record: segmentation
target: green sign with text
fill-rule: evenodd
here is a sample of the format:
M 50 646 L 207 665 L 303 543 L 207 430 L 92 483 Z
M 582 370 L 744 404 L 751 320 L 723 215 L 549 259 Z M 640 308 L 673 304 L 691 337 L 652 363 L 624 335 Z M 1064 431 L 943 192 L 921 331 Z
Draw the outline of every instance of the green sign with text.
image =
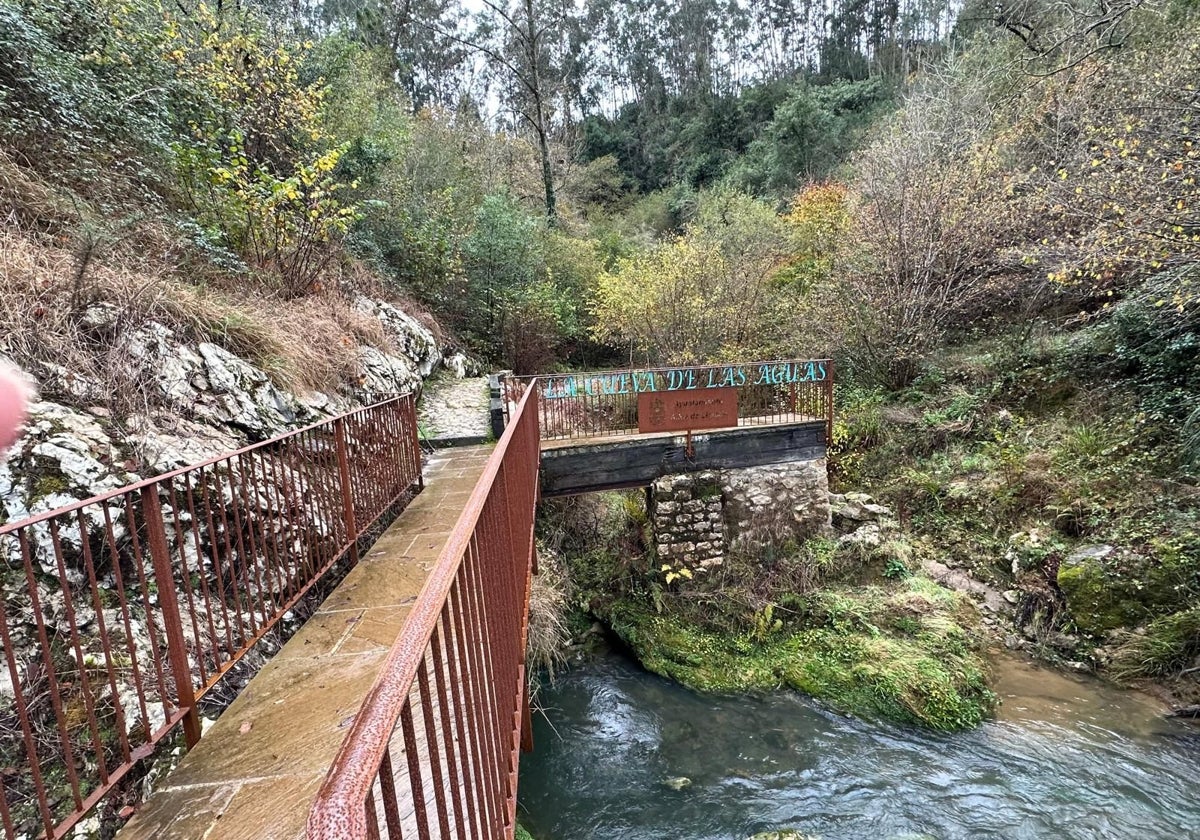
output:
M 776 385 L 824 381 L 828 374 L 824 360 L 706 367 L 685 367 L 650 370 L 633 370 L 608 373 L 574 374 L 540 377 L 544 384 L 541 395 L 546 400 L 572 397 L 686 391 L 713 388 L 735 388 L 747 386 Z

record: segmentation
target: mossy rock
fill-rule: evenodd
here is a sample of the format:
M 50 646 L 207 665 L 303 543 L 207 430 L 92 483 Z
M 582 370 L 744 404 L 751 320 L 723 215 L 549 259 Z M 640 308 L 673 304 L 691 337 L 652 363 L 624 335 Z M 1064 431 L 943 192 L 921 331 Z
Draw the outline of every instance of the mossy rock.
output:
M 992 711 L 997 699 L 987 686 L 987 669 L 970 630 L 959 622 L 971 622 L 973 614 L 959 596 L 921 577 L 912 577 L 890 587 L 859 587 L 827 591 L 814 598 L 804 622 L 763 638 L 724 633 L 696 625 L 679 616 L 655 613 L 626 602 L 616 606 L 611 616 L 613 629 L 629 644 L 646 669 L 697 690 L 725 692 L 768 690 L 786 685 L 818 697 L 841 711 L 944 730 L 960 730 L 979 725 Z
M 1078 552 L 1059 566 L 1057 582 L 1065 597 L 1071 617 L 1081 631 L 1099 637 L 1119 628 L 1132 628 L 1155 616 L 1184 606 L 1178 586 L 1179 572 L 1174 566 L 1158 562 L 1156 558 L 1138 557 L 1124 559 L 1121 570 L 1113 568 L 1111 559 L 1096 552 L 1086 553 Z
M 825 630 L 811 630 L 798 634 L 791 666 L 783 673 L 789 686 L 827 700 L 844 711 L 922 725 L 941 730 L 960 730 L 977 726 L 989 715 L 996 700 L 987 686 L 984 663 L 970 654 L 953 657 L 940 657 L 936 644 L 881 635 L 855 634 L 848 636 Z
M 615 606 L 611 615 L 612 628 L 632 649 L 643 666 L 648 670 L 699 691 L 712 692 L 734 692 L 773 689 L 782 684 L 775 665 L 762 651 L 736 637 L 724 636 L 667 616 L 653 613 L 626 602 Z
M 1144 613 L 1141 605 L 1126 599 L 1118 582 L 1110 580 L 1100 562 L 1087 561 L 1061 565 L 1057 574 L 1058 585 L 1065 597 L 1072 618 L 1080 630 L 1095 635 L 1102 635 L 1111 630 L 1136 623 Z

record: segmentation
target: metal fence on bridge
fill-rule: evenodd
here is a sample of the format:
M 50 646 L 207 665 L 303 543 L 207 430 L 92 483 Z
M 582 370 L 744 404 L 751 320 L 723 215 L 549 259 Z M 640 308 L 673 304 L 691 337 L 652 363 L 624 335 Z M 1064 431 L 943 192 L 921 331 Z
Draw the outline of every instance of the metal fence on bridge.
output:
M 182 724 L 189 747 L 200 738 L 198 703 L 339 561 L 357 562 L 357 541 L 387 514 L 398 509 L 422 482 L 414 398 L 408 394 L 220 457 L 0 528 L 0 570 L 4 605 L 0 612 L 0 768 L 0 827 L 6 840 L 33 836 L 62 837 Z
M 508 412 L 536 380 L 539 392 L 541 436 L 545 440 L 606 437 L 639 434 L 638 401 L 642 394 L 732 389 L 737 391 L 738 425 L 771 425 L 808 421 L 825 421 L 828 440 L 832 438 L 834 364 L 832 359 L 791 359 L 733 364 L 629 369 L 517 377 L 509 376 L 504 379 L 504 405 Z
M 523 734 L 529 736 L 525 652 L 529 593 L 534 564 L 534 513 L 538 496 L 539 444 L 537 388 L 529 388 L 523 395 L 379 675 L 361 707 L 309 814 L 308 840 L 351 840 L 411 837 L 468 840 L 511 840 L 514 831 L 518 756 Z

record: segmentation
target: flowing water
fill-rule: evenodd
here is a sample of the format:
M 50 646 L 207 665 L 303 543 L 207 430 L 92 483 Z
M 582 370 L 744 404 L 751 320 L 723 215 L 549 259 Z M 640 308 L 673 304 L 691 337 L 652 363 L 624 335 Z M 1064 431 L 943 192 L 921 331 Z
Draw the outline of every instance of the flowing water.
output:
M 998 719 L 968 733 L 945 735 L 836 715 L 809 698 L 787 691 L 757 697 L 698 695 L 652 675 L 615 653 L 574 669 L 540 693 L 547 714 L 535 718 L 535 751 L 521 762 L 520 818 L 538 840 L 740 840 L 755 833 L 788 828 L 825 840 L 981 840 L 985 838 L 1056 840 L 1200 840 L 1200 728 L 1162 718 L 1163 706 L 1149 698 L 1004 657 L 997 662 L 998 692 L 1004 699 Z

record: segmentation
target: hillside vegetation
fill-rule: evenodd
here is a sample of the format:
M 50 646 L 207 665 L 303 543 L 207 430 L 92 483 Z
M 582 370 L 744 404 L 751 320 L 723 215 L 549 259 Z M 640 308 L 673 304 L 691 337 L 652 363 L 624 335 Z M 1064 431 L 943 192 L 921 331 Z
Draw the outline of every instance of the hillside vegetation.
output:
M 744 609 L 702 611 L 703 585 L 665 580 L 632 537 L 634 586 L 574 583 L 629 640 L 654 627 L 685 636 L 672 650 L 646 640 L 642 655 L 680 679 L 707 680 L 678 648 L 703 641 L 701 671 L 746 651 L 771 667 L 748 681 L 833 691 L 849 706 L 951 728 L 974 723 L 989 710 L 974 618 L 920 577 L 934 564 L 966 572 L 1007 595 L 1018 615 L 998 637 L 1129 681 L 1156 678 L 1193 703 L 1200 646 L 1200 266 L 1199 11 L 1191 0 L 1139 3 L 1050 2 L 939 4 L 708 2 L 485 3 L 474 12 L 453 2 L 163 3 L 158 0 L 0 0 L 0 351 L 37 376 L 44 395 L 73 405 L 72 374 L 108 384 L 114 413 L 127 414 L 146 377 L 111 352 L 120 335 L 151 319 L 249 358 L 287 388 L 336 392 L 362 375 L 355 347 L 389 340 L 355 302 L 361 294 L 394 300 L 494 367 L 525 373 L 569 367 L 832 356 L 838 360 L 838 418 L 830 467 L 838 489 L 870 491 L 896 511 L 896 534 L 865 557 L 826 545 L 780 546 L 802 570 L 825 557 L 830 574 L 757 586 L 728 579 L 731 591 L 748 590 Z M 931 713 L 904 701 L 912 679 L 871 695 L 818 668 L 846 638 L 891 665 L 957 693 Z M 116 333 L 95 328 L 96 304 L 117 307 Z M 880 642 L 879 631 L 915 639 L 916 651 Z M 933 672 L 950 651 L 952 675 Z

